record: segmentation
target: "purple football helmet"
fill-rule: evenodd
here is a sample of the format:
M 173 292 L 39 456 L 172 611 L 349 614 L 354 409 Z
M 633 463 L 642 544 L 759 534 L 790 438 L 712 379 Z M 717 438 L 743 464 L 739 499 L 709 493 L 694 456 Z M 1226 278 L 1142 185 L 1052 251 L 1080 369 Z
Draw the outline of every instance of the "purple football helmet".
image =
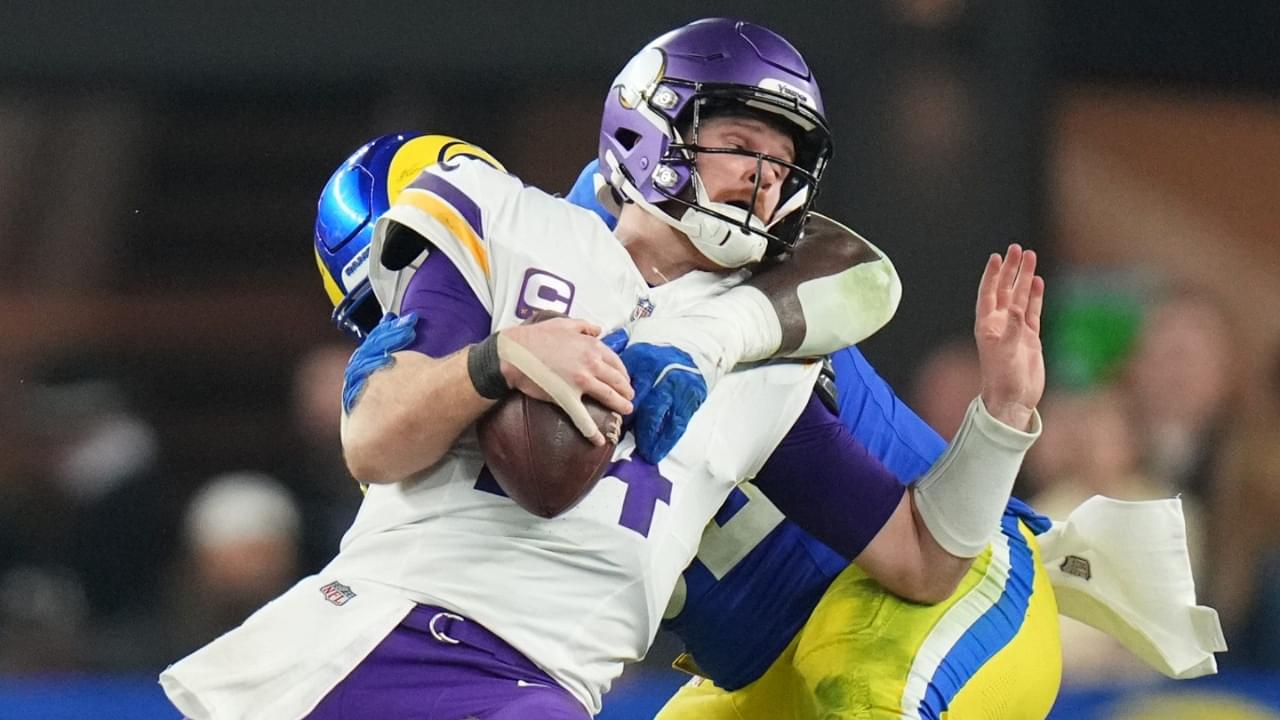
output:
M 599 147 L 600 171 L 609 192 L 601 192 L 601 201 L 616 212 L 618 201 L 633 202 L 685 234 L 702 253 L 723 267 L 738 267 L 794 246 L 832 147 L 819 89 L 805 60 L 787 40 L 762 26 L 739 20 L 714 18 L 696 21 L 656 38 L 630 60 L 613 83 L 605 102 Z M 742 208 L 710 200 L 697 174 L 696 155 L 700 152 L 732 152 L 789 168 L 775 215 L 763 221 Z M 697 145 L 699 121 L 727 108 L 765 115 L 773 125 L 789 129 L 797 149 L 794 163 L 742 149 L 706 148 Z M 758 167 L 755 194 L 760 191 Z

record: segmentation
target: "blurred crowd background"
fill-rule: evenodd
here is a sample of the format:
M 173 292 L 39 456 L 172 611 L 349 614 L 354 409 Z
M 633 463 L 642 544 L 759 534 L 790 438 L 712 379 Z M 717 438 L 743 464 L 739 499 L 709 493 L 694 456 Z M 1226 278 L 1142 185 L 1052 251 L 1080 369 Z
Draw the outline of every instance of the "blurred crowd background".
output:
M 530 184 L 561 192 L 594 154 L 602 95 L 620 66 L 652 36 L 702 15 L 737 15 L 778 29 L 806 54 L 823 88 L 837 149 L 817 206 L 863 233 L 893 257 L 906 288 L 898 318 L 864 348 L 884 376 L 944 435 L 953 431 L 978 384 L 970 334 L 973 294 L 984 256 L 1015 240 L 1040 250 L 1049 285 L 1045 333 L 1051 368 L 1043 431 L 1016 492 L 1058 519 L 1092 493 L 1130 500 L 1182 496 L 1201 598 L 1220 610 L 1230 646 L 1223 668 L 1280 687 L 1280 182 L 1280 5 L 1271 0 L 1177 1 L 849 0 L 845 2 L 439 3 L 219 6 L 139 0 L 124 6 L 53 1 L 0 7 L 0 610 L 0 699 L 30 678 L 145 678 L 234 624 L 332 555 L 361 498 L 341 462 L 338 435 L 340 375 L 353 345 L 333 328 L 310 250 L 316 195 L 336 165 L 367 138 L 401 129 L 446 132 L 481 144 Z M 1156 680 L 1120 647 L 1085 627 L 1065 626 L 1066 691 Z M 666 637 L 619 688 L 659 676 L 674 650 Z

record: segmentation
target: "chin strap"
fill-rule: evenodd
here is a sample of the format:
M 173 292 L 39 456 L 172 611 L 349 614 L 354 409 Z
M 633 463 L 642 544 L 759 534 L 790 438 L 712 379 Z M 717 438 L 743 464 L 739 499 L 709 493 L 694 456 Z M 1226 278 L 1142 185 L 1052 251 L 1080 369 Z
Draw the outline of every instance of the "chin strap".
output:
M 777 209 L 774 214 L 774 218 L 766 228 L 770 230 L 782 223 L 785 219 L 793 213 L 804 208 L 809 197 L 810 189 L 807 187 L 796 192 L 781 205 Z
M 627 180 L 613 154 L 609 151 L 606 155 L 611 175 L 608 184 L 618 189 L 626 199 L 686 236 L 700 253 L 721 267 L 736 268 L 761 260 L 769 242 L 764 235 L 745 231 L 739 225 L 725 221 L 692 207 L 686 208 L 679 220 L 645 198 L 633 184 Z M 723 203 L 712 202 L 695 174 L 692 179 L 698 203 L 703 207 L 723 214 L 762 232 L 767 230 L 765 224 L 747 210 Z

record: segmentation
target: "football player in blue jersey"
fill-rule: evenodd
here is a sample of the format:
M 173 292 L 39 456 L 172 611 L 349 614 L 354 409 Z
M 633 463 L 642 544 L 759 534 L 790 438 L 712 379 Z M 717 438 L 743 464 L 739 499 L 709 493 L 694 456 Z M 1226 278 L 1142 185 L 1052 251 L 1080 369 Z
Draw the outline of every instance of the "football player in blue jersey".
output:
M 998 537 L 983 551 L 954 592 L 942 602 L 922 604 L 899 598 L 787 517 L 815 521 L 810 507 L 790 505 L 785 515 L 749 482 L 732 495 L 705 533 L 697 557 L 685 572 L 664 618 L 664 626 L 682 639 L 686 649 L 675 665 L 695 676 L 664 707 L 658 720 L 857 717 L 894 718 L 1038 718 L 1047 714 L 1057 693 L 1061 669 L 1057 600 L 1051 578 L 1074 592 L 1062 572 L 1045 564 L 1036 536 L 1049 532 L 1054 523 L 1016 498 L 1009 499 Z M 894 393 L 854 345 L 831 354 L 818 388 L 851 434 L 903 483 L 922 477 L 947 449 L 946 442 Z M 1072 602 L 1069 613 L 1118 637 L 1162 673 L 1181 679 L 1215 671 L 1211 652 L 1225 650 L 1213 612 L 1183 597 L 1168 606 L 1189 639 L 1188 648 L 1150 647 L 1134 636 L 1150 632 L 1100 621 L 1094 611 Z M 585 166 L 567 197 L 612 224 L 616 218 L 597 201 L 602 184 L 596 160 Z M 1167 567 L 1185 560 L 1185 545 L 1174 542 L 1180 549 Z M 804 472 L 803 458 L 783 472 Z M 1064 552 L 1054 550 L 1053 564 L 1063 562 Z M 1180 517 L 1168 529 L 1180 533 Z
M 698 555 L 685 573 L 665 617 L 665 627 L 678 635 L 686 647 L 676 666 L 695 675 L 660 712 L 661 720 L 705 718 L 811 718 L 867 715 L 871 717 L 939 717 L 944 710 L 953 718 L 1044 717 L 1056 696 L 1061 669 L 1056 605 L 1032 535 L 1049 529 L 1051 521 L 1011 498 L 999 539 L 981 554 L 955 592 L 940 603 L 929 605 L 902 600 L 790 520 L 751 483 L 742 484 L 703 535 Z M 946 449 L 946 442 L 897 397 L 855 346 L 833 353 L 819 387 L 854 437 L 904 483 L 924 475 Z M 598 202 L 598 163 L 592 162 L 583 170 L 567 198 L 598 213 L 608 225 L 615 220 Z M 991 692 L 1001 695 L 1001 702 L 992 704 Z

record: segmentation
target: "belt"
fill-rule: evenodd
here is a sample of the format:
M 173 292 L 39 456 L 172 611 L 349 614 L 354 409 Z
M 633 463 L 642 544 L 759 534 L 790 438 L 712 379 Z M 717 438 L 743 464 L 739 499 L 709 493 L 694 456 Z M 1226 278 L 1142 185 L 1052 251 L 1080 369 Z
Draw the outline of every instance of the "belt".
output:
M 497 635 L 473 620 L 441 607 L 426 605 L 417 605 L 403 621 L 402 625 L 427 633 L 437 642 L 453 645 L 464 645 L 485 650 L 504 662 L 543 673 L 529 659 Z

